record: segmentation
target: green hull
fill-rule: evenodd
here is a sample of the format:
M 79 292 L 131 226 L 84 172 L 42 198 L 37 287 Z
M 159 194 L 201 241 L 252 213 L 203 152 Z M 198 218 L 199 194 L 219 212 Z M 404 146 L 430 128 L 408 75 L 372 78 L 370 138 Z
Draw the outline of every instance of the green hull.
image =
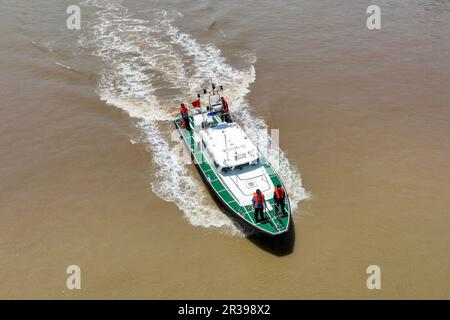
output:
M 233 213 L 251 226 L 264 233 L 270 235 L 278 235 L 287 232 L 289 228 L 291 211 L 290 204 L 287 196 L 285 206 L 287 214 L 284 215 L 275 213 L 275 207 L 273 199 L 266 200 L 270 203 L 272 210 L 266 210 L 265 213 L 266 220 L 256 223 L 255 221 L 253 209 L 251 205 L 243 206 L 236 200 L 225 184 L 223 184 L 207 160 L 203 156 L 202 150 L 197 150 L 193 137 L 193 132 L 183 129 L 179 120 L 175 120 L 174 122 L 181 135 L 182 138 L 192 155 L 194 161 L 198 169 L 202 175 L 205 181 L 221 202 Z M 268 162 L 261 160 L 274 185 L 282 184 L 281 180 Z

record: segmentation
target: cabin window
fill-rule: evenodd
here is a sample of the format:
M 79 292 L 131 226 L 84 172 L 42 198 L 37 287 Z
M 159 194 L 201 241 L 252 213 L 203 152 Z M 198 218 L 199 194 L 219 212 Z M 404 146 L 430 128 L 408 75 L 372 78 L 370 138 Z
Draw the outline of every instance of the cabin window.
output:
M 251 163 L 245 163 L 240 165 L 239 165 L 234 168 L 240 170 L 241 170 L 246 167 L 251 165 L 249 164 Z

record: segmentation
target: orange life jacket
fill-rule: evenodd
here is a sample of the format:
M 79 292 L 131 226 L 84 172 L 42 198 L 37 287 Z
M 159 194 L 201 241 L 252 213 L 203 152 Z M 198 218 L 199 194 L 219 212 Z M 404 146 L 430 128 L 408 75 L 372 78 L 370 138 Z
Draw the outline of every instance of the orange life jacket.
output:
M 275 187 L 275 191 L 276 199 L 284 199 L 285 197 L 285 193 L 283 187 L 279 188 Z
M 188 110 L 186 106 L 180 106 L 180 112 L 183 117 L 187 116 L 188 114 Z
M 257 193 L 255 191 L 254 195 L 255 203 L 257 206 L 259 203 L 259 198 Z M 261 196 L 261 200 L 264 204 L 265 200 L 263 193 L 261 191 L 260 196 Z
M 222 114 L 226 114 L 229 113 L 228 104 L 228 102 L 225 98 L 222 102 L 222 108 L 221 112 Z

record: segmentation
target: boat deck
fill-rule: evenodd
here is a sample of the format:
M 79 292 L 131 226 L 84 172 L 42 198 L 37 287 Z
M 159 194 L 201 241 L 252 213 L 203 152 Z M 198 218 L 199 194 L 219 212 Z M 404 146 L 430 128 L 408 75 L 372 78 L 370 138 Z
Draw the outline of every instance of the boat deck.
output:
M 174 121 L 186 145 L 189 149 L 199 170 L 202 174 L 205 180 L 207 180 L 211 188 L 225 206 L 244 220 L 258 229 L 268 234 L 276 235 L 287 231 L 289 227 L 290 213 L 290 206 L 288 197 L 286 200 L 286 209 L 287 215 L 277 214 L 275 211 L 274 199 L 265 200 L 270 204 L 271 210 L 267 209 L 265 212 L 266 219 L 260 222 L 255 221 L 253 209 L 251 205 L 246 206 L 242 206 L 236 200 L 233 195 L 217 176 L 215 171 L 204 157 L 202 151 L 196 147 L 193 136 L 193 131 L 182 129 L 180 121 L 178 119 Z M 261 159 L 264 166 L 273 184 L 275 185 L 282 183 L 279 177 L 268 162 Z M 215 122 L 220 122 L 219 117 L 215 117 Z

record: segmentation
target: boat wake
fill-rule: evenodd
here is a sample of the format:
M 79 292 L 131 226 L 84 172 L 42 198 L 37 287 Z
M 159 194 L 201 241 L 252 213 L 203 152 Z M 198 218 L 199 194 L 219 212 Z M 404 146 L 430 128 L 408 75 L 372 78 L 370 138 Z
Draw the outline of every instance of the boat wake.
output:
M 250 86 L 255 80 L 254 57 L 243 71 L 227 64 L 219 49 L 211 44 L 202 44 L 190 35 L 181 31 L 174 25 L 174 21 L 182 15 L 178 12 L 156 10 L 146 13 L 146 20 L 138 19 L 124 6 L 113 1 L 89 0 L 82 2 L 83 6 L 93 7 L 96 11 L 95 21 L 89 23 L 88 28 L 79 38 L 79 45 L 93 51 L 93 54 L 101 59 L 104 65 L 97 90 L 100 98 L 110 105 L 120 108 L 136 119 L 143 136 L 142 140 L 151 152 L 156 169 L 151 185 L 153 192 L 163 199 L 174 203 L 179 207 L 191 224 L 196 226 L 221 228 L 236 235 L 248 235 L 250 231 L 239 227 L 212 202 L 206 187 L 199 178 L 195 178 L 183 162 L 180 154 L 172 141 L 172 120 L 178 112 L 177 101 L 188 101 L 208 83 L 209 79 L 225 87 L 225 94 L 233 103 L 230 108 L 238 122 L 243 123 L 243 128 L 256 143 L 261 139 L 266 139 L 267 127 L 262 118 L 255 118 L 245 98 L 250 91 Z M 289 191 L 291 204 L 294 210 L 299 202 L 307 197 L 297 170 L 291 166 L 282 151 L 269 149 L 261 151 L 278 171 Z M 242 58 L 241 51 L 235 54 Z

